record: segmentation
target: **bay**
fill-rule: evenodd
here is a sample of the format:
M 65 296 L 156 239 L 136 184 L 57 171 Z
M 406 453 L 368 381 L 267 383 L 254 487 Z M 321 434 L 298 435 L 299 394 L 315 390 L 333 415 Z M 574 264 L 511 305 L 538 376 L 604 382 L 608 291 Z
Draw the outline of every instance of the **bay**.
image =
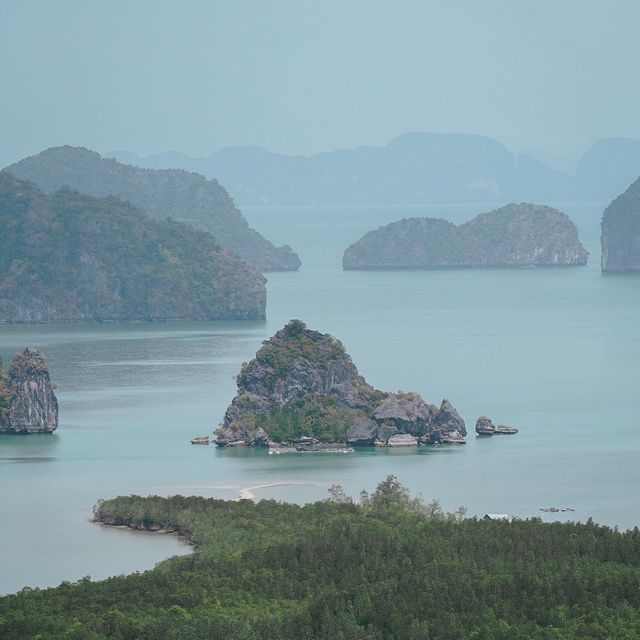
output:
M 61 428 L 53 435 L 0 437 L 0 594 L 29 586 L 48 586 L 90 575 L 95 578 L 149 568 L 164 557 L 189 550 L 172 536 L 148 536 L 99 527 L 89 522 L 96 499 L 131 493 L 168 495 L 178 493 L 234 498 L 247 490 L 257 497 L 304 502 L 324 497 L 329 486 L 337 482 L 353 495 L 393 473 L 413 491 L 440 500 L 449 511 L 463 504 L 473 516 L 495 511 L 551 519 L 588 519 L 627 528 L 640 522 L 640 437 L 640 399 L 637 388 L 640 371 L 640 276 L 602 276 L 599 267 L 599 222 L 604 205 L 562 203 L 558 206 L 574 218 L 591 255 L 588 267 L 538 270 L 341 271 L 342 251 L 369 229 L 406 216 L 437 215 L 460 223 L 487 208 L 482 206 L 257 208 L 244 211 L 252 225 L 277 243 L 287 242 L 302 256 L 301 272 L 268 274 L 267 322 L 0 326 L 0 354 L 5 362 L 26 345 L 42 349 L 48 357 L 61 406 Z M 233 377 L 259 346 L 290 318 L 300 318 L 313 328 L 339 336 L 366 380 L 381 390 L 416 390 L 434 404 L 446 397 L 461 411 L 470 432 L 466 445 L 405 451 L 365 450 L 349 455 L 268 456 L 264 451 L 191 446 L 190 437 L 210 433 L 221 420 L 235 389 Z M 478 439 L 472 433 L 477 416 L 485 415 L 520 428 L 519 435 Z M 539 508 L 565 505 L 576 509 L 572 514 L 544 514 Z

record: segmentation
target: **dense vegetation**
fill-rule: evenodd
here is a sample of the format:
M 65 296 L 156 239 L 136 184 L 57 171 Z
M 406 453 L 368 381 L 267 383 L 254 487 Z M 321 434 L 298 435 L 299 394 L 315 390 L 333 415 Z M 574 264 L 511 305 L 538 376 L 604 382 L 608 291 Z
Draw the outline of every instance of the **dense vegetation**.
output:
M 344 269 L 442 268 L 473 267 L 510 267 L 571 266 L 587 264 L 588 253 L 579 240 L 577 227 L 570 218 L 560 211 L 546 206 L 526 203 L 513 203 L 490 212 L 479 215 L 467 222 L 457 226 L 445 220 L 433 218 L 408 218 L 389 224 L 366 234 L 357 242 L 346 249 L 343 258 Z
M 6 172 L 0 174 L 0 322 L 36 322 L 96 320 L 237 319 L 264 318 L 266 298 L 264 278 L 243 261 L 220 247 L 211 236 L 178 222 L 152 220 L 130 204 L 113 198 L 93 198 L 64 187 L 48 197 L 30 183 L 18 180 Z
M 262 345 L 254 358 L 268 367 L 269 374 L 265 380 L 266 384 L 273 385 L 289 373 L 294 365 L 298 362 L 307 362 L 318 366 L 321 371 L 325 372 L 334 359 L 344 354 L 344 347 L 340 341 L 334 337 L 327 334 L 323 340 L 318 340 L 318 334 L 307 331 L 305 323 L 294 318 L 285 327 L 283 331 L 276 334 Z M 237 377 L 238 386 L 243 386 L 249 383 L 250 377 L 250 366 L 244 366 Z
M 279 442 L 286 442 L 305 436 L 312 437 L 325 442 L 342 442 L 346 440 L 348 430 L 359 416 L 358 412 L 340 405 L 329 396 L 304 396 L 274 410 L 268 414 L 260 414 L 256 416 L 255 427 L 264 429 L 272 440 Z M 363 412 L 361 417 L 366 417 Z
M 225 190 L 216 180 L 208 180 L 200 175 L 178 170 L 152 170 L 124 165 L 111 159 L 103 159 L 95 152 L 82 148 L 65 146 L 48 149 L 37 155 L 24 159 L 6 169 L 18 178 L 32 181 L 48 194 L 66 185 L 83 193 L 98 197 L 114 196 L 133 204 L 153 218 L 163 219 L 170 218 L 184 222 L 213 235 L 218 243 L 263 271 L 298 269 L 300 262 L 298 257 L 288 246 L 276 247 L 250 227 Z
M 364 494 L 356 505 L 337 487 L 332 488 L 332 499 L 303 507 L 273 502 L 232 502 L 194 497 L 122 497 L 98 504 L 95 517 L 103 522 L 145 529 L 165 529 L 185 535 L 197 546 L 193 555 L 170 559 L 149 572 L 94 583 L 87 579 L 46 590 L 30 589 L 0 599 L 0 636 L 3 640 L 34 639 L 244 640 L 275 639 L 502 640 L 524 638 L 563 640 L 580 638 L 629 639 L 640 637 L 640 530 L 623 533 L 594 524 L 543 524 L 536 520 L 509 522 L 459 518 L 460 514 L 444 514 L 437 504 L 412 499 L 394 477 L 390 477 L 371 495 Z

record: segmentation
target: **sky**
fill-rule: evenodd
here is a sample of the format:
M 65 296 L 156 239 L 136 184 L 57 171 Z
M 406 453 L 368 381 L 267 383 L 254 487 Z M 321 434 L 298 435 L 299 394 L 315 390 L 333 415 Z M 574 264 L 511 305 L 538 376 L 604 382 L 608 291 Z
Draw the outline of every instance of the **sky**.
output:
M 640 84 L 638 80 L 640 5 L 636 0 L 7 0 L 0 0 L 0 167 L 59 143 L 86 146 L 102 152 L 123 149 L 145 155 L 171 150 L 202 157 L 224 146 L 256 144 L 281 153 L 309 154 L 337 148 L 384 144 L 400 132 L 415 131 L 475 133 L 495 138 L 514 151 L 535 150 L 564 158 L 581 152 L 594 140 L 610 136 L 640 137 Z

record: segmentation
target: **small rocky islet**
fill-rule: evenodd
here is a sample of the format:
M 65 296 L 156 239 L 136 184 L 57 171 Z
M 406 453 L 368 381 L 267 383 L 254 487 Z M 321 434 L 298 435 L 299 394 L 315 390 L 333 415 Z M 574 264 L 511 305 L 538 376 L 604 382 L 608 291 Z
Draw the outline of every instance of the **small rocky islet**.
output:
M 441 444 L 464 444 L 467 433 L 465 422 L 453 405 L 445 398 L 439 405 L 429 404 L 416 392 L 387 392 L 375 389 L 362 377 L 341 342 L 333 336 L 309 329 L 301 320 L 291 320 L 259 349 L 254 359 L 243 365 L 236 379 L 238 391 L 226 411 L 223 422 L 214 434 L 214 443 L 221 447 L 248 446 L 268 447 L 275 453 L 326 451 L 340 453 L 347 452 L 358 446 L 398 447 Z
M 28 348 L 15 356 L 7 371 L 0 360 L 0 434 L 52 433 L 58 426 L 58 403 L 46 360 L 43 354 L 36 350 Z
M 495 425 L 491 419 L 485 416 L 481 416 L 476 423 L 475 431 L 478 436 L 508 435 L 512 435 L 518 433 L 518 429 L 514 427 L 505 425 Z
M 635 273 L 640 272 L 640 177 L 622 194 L 612 201 L 604 212 L 601 227 L 602 271 L 606 273 Z
M 387 225 L 366 234 L 344 252 L 343 265 L 344 270 L 369 269 L 437 269 L 441 268 L 536 267 L 580 266 L 587 263 L 588 253 L 579 240 L 577 227 L 565 213 L 547 206 L 527 203 L 512 203 L 491 212 L 482 214 L 463 224 L 456 225 L 444 219 L 430 218 L 408 218 Z

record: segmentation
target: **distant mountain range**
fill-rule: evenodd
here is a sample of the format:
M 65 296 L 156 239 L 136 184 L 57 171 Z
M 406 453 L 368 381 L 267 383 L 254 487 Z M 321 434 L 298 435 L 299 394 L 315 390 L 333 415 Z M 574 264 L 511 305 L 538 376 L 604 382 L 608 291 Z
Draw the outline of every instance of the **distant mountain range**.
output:
M 517 156 L 495 140 L 483 136 L 460 134 L 406 133 L 395 138 L 383 147 L 365 146 L 350 150 L 344 149 L 308 156 L 291 156 L 274 153 L 257 146 L 223 148 L 205 158 L 194 158 L 172 151 L 142 158 L 125 150 L 104 154 L 125 163 L 153 169 L 184 169 L 217 179 L 240 205 L 280 205 L 401 204 L 571 200 L 578 201 L 608 201 L 640 176 L 640 141 L 626 138 L 608 138 L 596 142 L 579 161 L 575 175 L 556 170 L 527 154 Z

